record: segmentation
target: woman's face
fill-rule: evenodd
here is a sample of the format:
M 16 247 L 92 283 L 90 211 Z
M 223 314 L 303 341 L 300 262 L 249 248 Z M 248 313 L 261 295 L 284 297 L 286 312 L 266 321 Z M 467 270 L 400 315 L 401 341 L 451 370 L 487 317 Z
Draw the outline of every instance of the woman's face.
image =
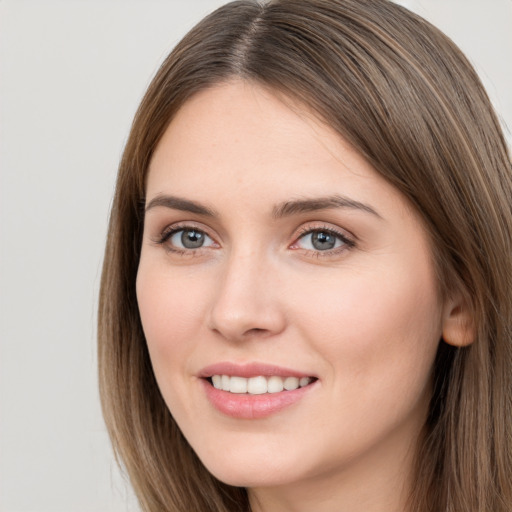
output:
M 429 404 L 431 371 L 442 329 L 443 314 L 425 229 L 404 198 L 331 130 L 298 106 L 287 106 L 268 91 L 240 80 L 202 91 L 186 103 L 169 126 L 152 157 L 147 184 L 145 226 L 137 283 L 138 304 L 155 375 L 166 403 L 186 438 L 208 469 L 226 483 L 250 487 L 295 486 L 305 490 L 310 482 L 349 481 L 355 473 L 370 481 L 396 478 L 407 466 Z

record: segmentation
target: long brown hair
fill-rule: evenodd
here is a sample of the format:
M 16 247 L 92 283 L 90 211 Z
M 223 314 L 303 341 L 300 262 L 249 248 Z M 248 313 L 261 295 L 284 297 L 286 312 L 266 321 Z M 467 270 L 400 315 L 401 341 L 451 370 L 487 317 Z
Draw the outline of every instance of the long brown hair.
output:
M 145 195 L 145 180 L 152 153 L 175 113 L 194 93 L 234 77 L 252 81 L 306 106 L 335 130 L 414 205 L 430 235 L 441 290 L 445 296 L 455 289 L 464 295 L 471 308 L 476 334 L 473 345 L 455 349 L 441 340 L 434 370 L 434 390 L 428 420 L 418 449 L 416 474 L 410 501 L 410 510 L 440 512 L 503 512 L 512 510 L 512 169 L 502 133 L 485 91 L 468 61 L 447 37 L 418 16 L 386 0 L 274 0 L 264 3 L 242 0 L 223 6 L 198 24 L 174 49 L 155 76 L 137 112 L 121 162 L 111 215 L 102 277 L 99 312 L 99 367 L 103 412 L 115 451 L 126 469 L 144 511 L 241 511 L 249 509 L 246 490 L 222 484 L 207 472 L 182 435 L 166 407 L 155 382 L 138 313 L 135 286 L 143 226 L 141 203 Z

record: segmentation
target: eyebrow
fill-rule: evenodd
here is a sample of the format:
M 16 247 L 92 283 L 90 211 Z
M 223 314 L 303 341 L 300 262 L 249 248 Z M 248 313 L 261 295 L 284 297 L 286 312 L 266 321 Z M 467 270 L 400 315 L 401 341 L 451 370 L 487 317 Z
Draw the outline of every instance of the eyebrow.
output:
M 274 219 L 278 219 L 296 214 L 311 212 L 321 210 L 343 208 L 358 210 L 371 214 L 381 219 L 383 218 L 375 209 L 364 203 L 339 195 L 335 195 L 326 197 L 303 199 L 298 199 L 284 202 L 277 205 L 273 208 L 272 215 Z M 184 211 L 209 217 L 219 217 L 216 211 L 206 206 L 194 201 L 174 196 L 164 195 L 158 195 L 149 202 L 145 208 L 145 212 L 157 207 L 164 207 L 177 210 Z
M 144 208 L 146 212 L 155 207 L 164 207 L 188 212 L 206 216 L 209 217 L 214 217 L 218 216 L 215 211 L 199 203 L 186 199 L 174 196 L 162 195 L 158 195 L 150 201 L 148 205 Z
M 273 209 L 273 217 L 277 219 L 296 214 L 328 209 L 343 208 L 358 210 L 371 214 L 383 220 L 381 215 L 372 207 L 364 203 L 339 195 L 334 195 L 325 197 L 306 199 L 299 199 L 285 202 L 278 205 Z

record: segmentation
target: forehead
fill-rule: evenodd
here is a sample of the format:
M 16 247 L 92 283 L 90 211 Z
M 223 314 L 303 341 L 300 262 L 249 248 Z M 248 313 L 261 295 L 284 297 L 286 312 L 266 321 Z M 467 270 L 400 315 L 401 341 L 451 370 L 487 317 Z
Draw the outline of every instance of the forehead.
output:
M 164 159 L 168 162 L 171 157 L 174 162 L 185 150 L 200 149 L 196 154 L 187 156 L 187 162 L 193 156 L 194 160 L 202 158 L 206 159 L 212 164 L 216 163 L 215 157 L 222 156 L 223 160 L 240 155 L 243 151 L 247 155 L 252 154 L 253 161 L 272 167 L 278 162 L 276 157 L 283 156 L 304 160 L 308 152 L 315 151 L 317 159 L 321 149 L 326 150 L 326 145 L 340 145 L 342 139 L 322 125 L 311 112 L 291 100 L 251 82 L 237 80 L 224 84 L 220 84 L 195 94 L 181 108 L 173 119 L 158 145 L 150 166 L 150 171 Z M 224 153 L 220 155 L 216 152 L 220 147 Z
M 403 206 L 405 202 L 398 192 L 389 184 L 354 150 L 332 129 L 301 105 L 252 83 L 239 80 L 215 86 L 192 96 L 177 113 L 160 140 L 150 164 L 147 186 L 147 198 L 166 193 L 194 198 L 206 203 L 234 204 L 238 198 L 243 207 L 256 196 L 274 203 L 285 201 L 292 197 L 317 196 L 349 193 L 353 199 L 382 200 L 387 198 L 389 202 Z

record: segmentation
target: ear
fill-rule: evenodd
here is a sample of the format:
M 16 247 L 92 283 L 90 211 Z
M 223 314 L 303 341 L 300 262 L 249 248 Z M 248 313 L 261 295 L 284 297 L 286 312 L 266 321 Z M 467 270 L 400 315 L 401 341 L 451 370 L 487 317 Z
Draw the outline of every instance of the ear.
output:
M 443 339 L 447 344 L 458 347 L 468 346 L 474 342 L 475 338 L 475 330 L 473 318 L 472 309 L 469 305 L 468 300 L 465 299 L 461 293 L 456 296 L 448 299 L 444 307 L 443 318 L 443 326 L 442 335 Z

